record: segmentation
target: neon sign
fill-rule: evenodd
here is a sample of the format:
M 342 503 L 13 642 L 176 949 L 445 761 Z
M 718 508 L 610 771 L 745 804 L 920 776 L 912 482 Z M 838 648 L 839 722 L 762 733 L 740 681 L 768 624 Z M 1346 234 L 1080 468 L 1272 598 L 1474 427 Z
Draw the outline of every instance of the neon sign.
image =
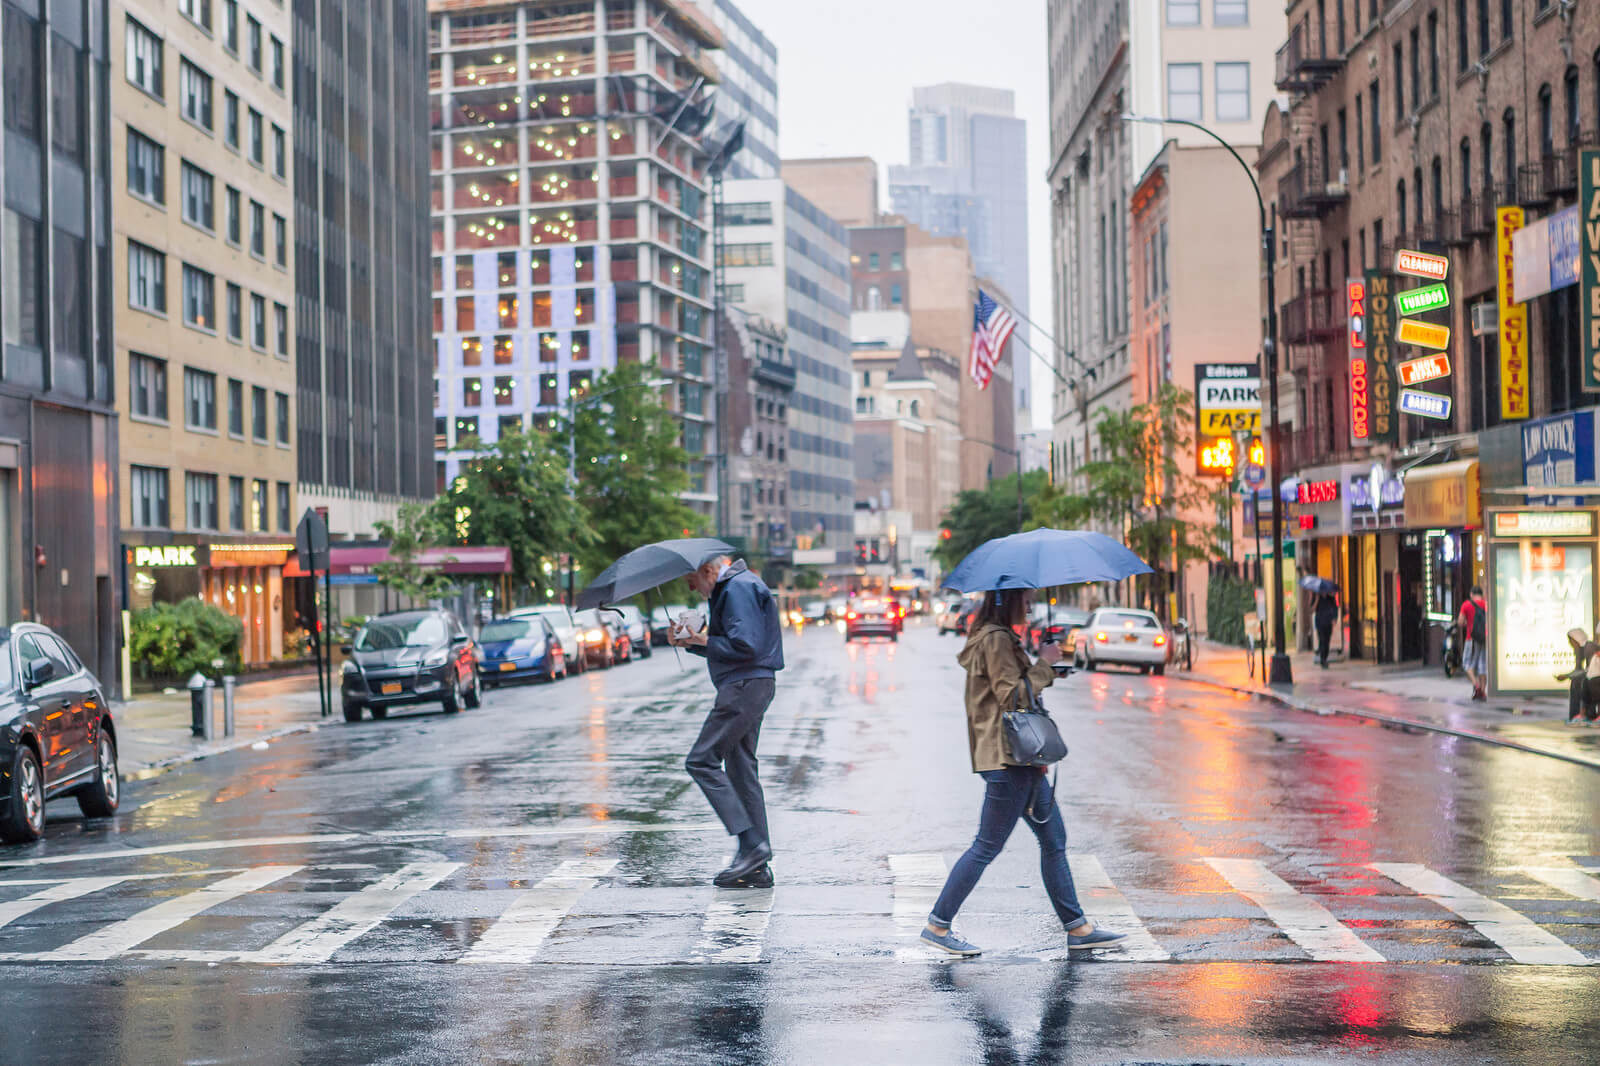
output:
M 1337 480 L 1323 480 L 1312 482 L 1302 482 L 1298 485 L 1297 494 L 1297 503 L 1323 503 L 1334 502 L 1339 499 L 1339 484 Z
M 1396 253 L 1395 270 L 1400 274 L 1425 278 L 1436 281 L 1443 281 L 1447 275 L 1449 263 L 1448 258 L 1410 250 L 1401 250 Z
M 1403 412 L 1423 417 L 1442 420 L 1449 419 L 1452 401 L 1450 397 L 1412 389 L 1401 389 L 1399 407 Z
M 1350 357 L 1350 377 L 1351 385 L 1350 406 L 1352 441 L 1358 444 L 1367 442 L 1370 435 L 1370 406 L 1368 365 L 1364 355 L 1365 343 L 1366 295 L 1363 281 L 1353 279 L 1348 281 L 1346 295 Z
M 1448 306 L 1450 302 L 1448 286 L 1441 283 L 1402 291 L 1394 294 L 1395 305 L 1400 315 L 1405 316 L 1417 315 Z
M 1441 352 L 1398 364 L 1397 368 L 1401 384 L 1407 386 L 1450 376 L 1451 371 L 1448 357 Z
M 1428 323 L 1411 319 L 1405 319 L 1400 322 L 1397 332 L 1397 337 L 1400 343 L 1438 350 L 1447 350 L 1449 345 L 1450 326 Z

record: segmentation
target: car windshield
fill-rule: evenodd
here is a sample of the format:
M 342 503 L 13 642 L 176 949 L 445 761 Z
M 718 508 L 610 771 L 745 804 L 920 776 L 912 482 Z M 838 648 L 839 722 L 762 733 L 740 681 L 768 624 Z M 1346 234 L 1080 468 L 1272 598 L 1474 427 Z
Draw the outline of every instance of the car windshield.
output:
M 0 691 L 10 690 L 13 684 L 13 672 L 11 662 L 11 651 L 9 643 L 9 632 L 0 630 Z
M 1121 626 L 1125 628 L 1137 628 L 1144 629 L 1159 628 L 1159 623 L 1154 616 L 1141 613 L 1118 611 L 1102 612 L 1096 619 L 1096 625 L 1115 626 Z
M 572 625 L 565 611 L 558 607 L 536 609 L 528 612 L 529 615 L 545 617 L 556 628 Z
M 574 620 L 577 625 L 581 627 L 595 627 L 601 625 L 602 621 L 596 609 L 589 609 L 577 612 L 574 616 Z
M 534 629 L 532 622 L 526 619 L 511 619 L 507 618 L 489 622 L 481 630 L 480 641 L 485 643 L 515 640 L 533 635 Z
M 1086 623 L 1088 618 L 1087 612 L 1081 610 L 1056 608 L 1051 620 L 1057 624 L 1080 626 Z
M 366 623 L 357 634 L 353 645 L 356 651 L 380 651 L 409 646 L 428 646 L 444 642 L 447 637 L 444 621 L 438 615 L 427 614 L 373 619 Z

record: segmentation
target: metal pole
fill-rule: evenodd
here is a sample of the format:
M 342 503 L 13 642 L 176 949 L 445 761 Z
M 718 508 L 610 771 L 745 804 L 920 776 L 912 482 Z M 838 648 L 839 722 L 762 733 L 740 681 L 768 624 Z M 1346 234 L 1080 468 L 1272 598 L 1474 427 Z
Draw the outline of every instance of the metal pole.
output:
M 324 593 L 326 608 L 325 640 L 327 679 L 326 693 L 321 711 L 323 717 L 331 716 L 335 681 L 332 664 L 334 609 L 331 592 L 331 541 L 330 541 L 327 563 L 324 570 Z

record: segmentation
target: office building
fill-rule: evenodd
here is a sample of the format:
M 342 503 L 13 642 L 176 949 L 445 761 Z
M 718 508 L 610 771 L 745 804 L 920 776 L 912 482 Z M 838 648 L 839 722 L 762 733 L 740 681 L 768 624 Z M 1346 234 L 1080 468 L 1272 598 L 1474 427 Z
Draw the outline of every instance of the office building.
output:
M 708 0 L 711 18 L 722 32 L 724 41 L 718 60 L 720 80 L 715 101 L 715 125 L 720 139 L 741 121 L 745 127 L 743 147 L 730 161 L 726 174 L 730 179 L 773 178 L 779 174 L 777 95 L 777 48 L 730 0 Z

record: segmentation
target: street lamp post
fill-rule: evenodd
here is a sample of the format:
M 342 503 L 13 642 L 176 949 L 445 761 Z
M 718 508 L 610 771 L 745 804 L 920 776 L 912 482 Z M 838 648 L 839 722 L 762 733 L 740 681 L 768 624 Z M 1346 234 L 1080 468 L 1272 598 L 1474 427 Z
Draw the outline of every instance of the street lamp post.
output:
M 1274 549 L 1271 571 L 1272 590 L 1275 606 L 1272 612 L 1274 650 L 1269 673 L 1269 683 L 1276 685 L 1292 685 L 1292 667 L 1286 651 L 1284 617 L 1282 598 L 1282 508 L 1279 492 L 1280 447 L 1278 425 L 1277 341 L 1277 309 L 1275 289 L 1275 236 L 1257 178 L 1249 165 L 1223 137 L 1200 123 L 1194 121 L 1124 113 L 1120 117 L 1125 121 L 1161 125 L 1176 124 L 1194 128 L 1214 140 L 1232 155 L 1246 173 L 1258 203 L 1259 223 L 1266 270 L 1267 334 L 1264 344 L 1264 367 L 1268 380 L 1270 416 L 1267 451 L 1268 482 L 1272 496 L 1272 534 Z

